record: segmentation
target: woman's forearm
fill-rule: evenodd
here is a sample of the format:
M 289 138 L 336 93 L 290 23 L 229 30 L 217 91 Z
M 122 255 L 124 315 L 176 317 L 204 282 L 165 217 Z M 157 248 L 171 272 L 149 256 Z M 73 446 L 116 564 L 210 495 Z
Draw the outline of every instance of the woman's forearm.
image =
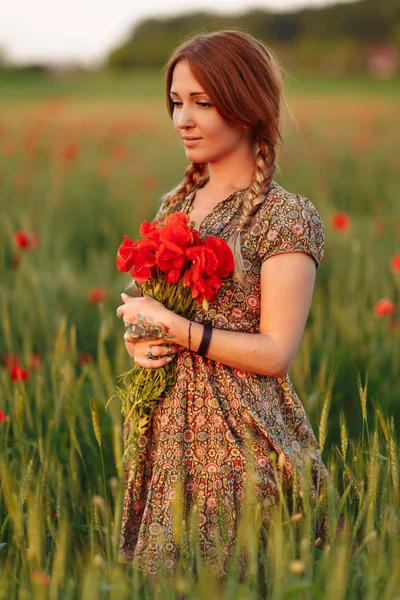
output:
M 231 367 L 269 376 L 282 377 L 286 375 L 289 368 L 279 355 L 277 344 L 272 337 L 262 333 L 254 334 L 229 331 L 213 328 L 211 340 L 206 356 L 211 359 Z M 169 325 L 172 334 L 171 341 L 188 348 L 189 320 L 172 312 Z M 199 323 L 192 321 L 191 330 L 191 350 L 197 352 L 202 339 L 204 327 Z

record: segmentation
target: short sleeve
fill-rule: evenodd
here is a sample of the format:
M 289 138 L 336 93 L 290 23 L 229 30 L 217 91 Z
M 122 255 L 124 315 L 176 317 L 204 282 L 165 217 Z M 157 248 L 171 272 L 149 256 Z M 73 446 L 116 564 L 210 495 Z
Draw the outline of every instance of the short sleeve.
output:
M 312 256 L 316 264 L 317 269 L 324 255 L 325 232 L 323 223 L 315 207 L 310 200 L 301 195 L 287 194 L 289 195 L 274 198 L 272 202 L 261 207 L 257 216 L 259 234 L 258 239 L 258 252 L 262 262 L 270 257 L 281 253 L 292 252 L 304 252 Z

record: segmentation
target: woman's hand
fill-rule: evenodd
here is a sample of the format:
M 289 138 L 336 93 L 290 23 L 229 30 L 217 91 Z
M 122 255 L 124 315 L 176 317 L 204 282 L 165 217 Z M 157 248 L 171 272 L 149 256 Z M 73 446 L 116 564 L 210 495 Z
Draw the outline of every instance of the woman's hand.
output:
M 141 366 L 149 368 L 155 368 L 168 365 L 168 357 L 181 351 L 185 348 L 173 343 L 174 336 L 170 330 L 168 323 L 169 317 L 172 313 L 161 303 L 148 296 L 136 298 L 121 294 L 124 304 L 117 308 L 117 315 L 125 321 L 125 329 L 124 340 L 129 355 Z M 149 346 L 154 348 L 153 356 L 161 356 L 157 361 L 147 356 Z M 169 346 L 172 351 L 167 351 Z
M 126 334 L 124 335 L 125 345 L 129 355 L 132 357 L 139 366 L 149 368 L 157 368 L 166 366 L 170 362 L 169 358 L 181 352 L 185 349 L 184 347 L 176 344 L 167 344 L 162 340 L 141 341 L 133 342 L 126 338 Z M 147 354 L 150 346 L 151 350 L 151 354 L 158 359 L 149 358 Z M 168 352 L 168 348 L 171 348 L 171 353 Z

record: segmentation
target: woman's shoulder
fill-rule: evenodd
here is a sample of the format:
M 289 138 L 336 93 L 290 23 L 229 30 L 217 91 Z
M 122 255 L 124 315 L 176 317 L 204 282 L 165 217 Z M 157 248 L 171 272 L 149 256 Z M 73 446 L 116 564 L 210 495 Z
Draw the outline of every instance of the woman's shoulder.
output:
M 318 265 L 322 259 L 324 252 L 325 233 L 323 223 L 318 211 L 313 202 L 303 194 L 298 194 L 289 191 L 273 180 L 269 191 L 257 214 L 255 226 L 258 238 L 257 245 L 260 254 L 264 260 L 270 256 L 283 252 L 298 251 L 305 251 L 312 255 Z
M 263 219 L 269 216 L 274 221 L 288 217 L 295 218 L 298 214 L 304 218 L 308 217 L 315 222 L 319 221 L 322 225 L 322 220 L 318 211 L 315 205 L 307 196 L 290 191 L 285 188 L 274 180 L 273 180 L 269 191 L 265 199 L 260 208 L 259 216 Z

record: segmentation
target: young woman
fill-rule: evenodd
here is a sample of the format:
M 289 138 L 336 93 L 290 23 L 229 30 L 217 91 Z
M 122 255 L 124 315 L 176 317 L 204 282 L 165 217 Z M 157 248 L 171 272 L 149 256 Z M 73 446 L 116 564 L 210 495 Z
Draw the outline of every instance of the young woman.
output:
M 278 499 L 278 488 L 273 469 L 273 456 L 278 458 L 285 490 L 292 490 L 294 470 L 301 470 L 310 459 L 312 478 L 312 498 L 316 499 L 328 476 L 311 424 L 287 374 L 301 340 L 311 304 L 316 271 L 324 253 L 324 228 L 316 208 L 305 196 L 289 192 L 273 180 L 278 146 L 282 141 L 280 120 L 283 101 L 281 68 L 272 50 L 242 31 L 226 30 L 194 36 L 175 50 L 166 66 L 167 106 L 189 164 L 182 182 L 164 198 L 155 219 L 162 223 L 166 215 L 178 211 L 189 212 L 192 226 L 203 236 L 216 235 L 228 242 L 235 254 L 235 273 L 227 280 L 206 313 L 199 313 L 192 322 L 168 310 L 153 298 L 123 296 L 124 303 L 116 311 L 126 324 L 152 319 L 152 335 L 134 339 L 125 334 L 126 349 L 138 365 L 149 368 L 163 367 L 174 354 L 179 373 L 174 389 L 159 403 L 147 433 L 140 438 L 141 450 L 135 465 L 126 465 L 126 488 L 120 549 L 139 568 L 154 574 L 161 568 L 174 573 L 178 552 L 174 537 L 173 513 L 176 484 L 181 483 L 186 513 L 196 503 L 198 518 L 198 532 L 202 559 L 214 567 L 218 575 L 225 572 L 215 563 L 220 501 L 226 522 L 225 535 L 221 534 L 223 556 L 226 560 L 235 541 L 249 460 L 257 473 L 257 498 L 272 508 Z M 316 533 L 323 538 L 324 522 Z M 246 440 L 251 431 L 250 455 Z M 268 525 L 268 511 L 264 511 L 264 523 Z

